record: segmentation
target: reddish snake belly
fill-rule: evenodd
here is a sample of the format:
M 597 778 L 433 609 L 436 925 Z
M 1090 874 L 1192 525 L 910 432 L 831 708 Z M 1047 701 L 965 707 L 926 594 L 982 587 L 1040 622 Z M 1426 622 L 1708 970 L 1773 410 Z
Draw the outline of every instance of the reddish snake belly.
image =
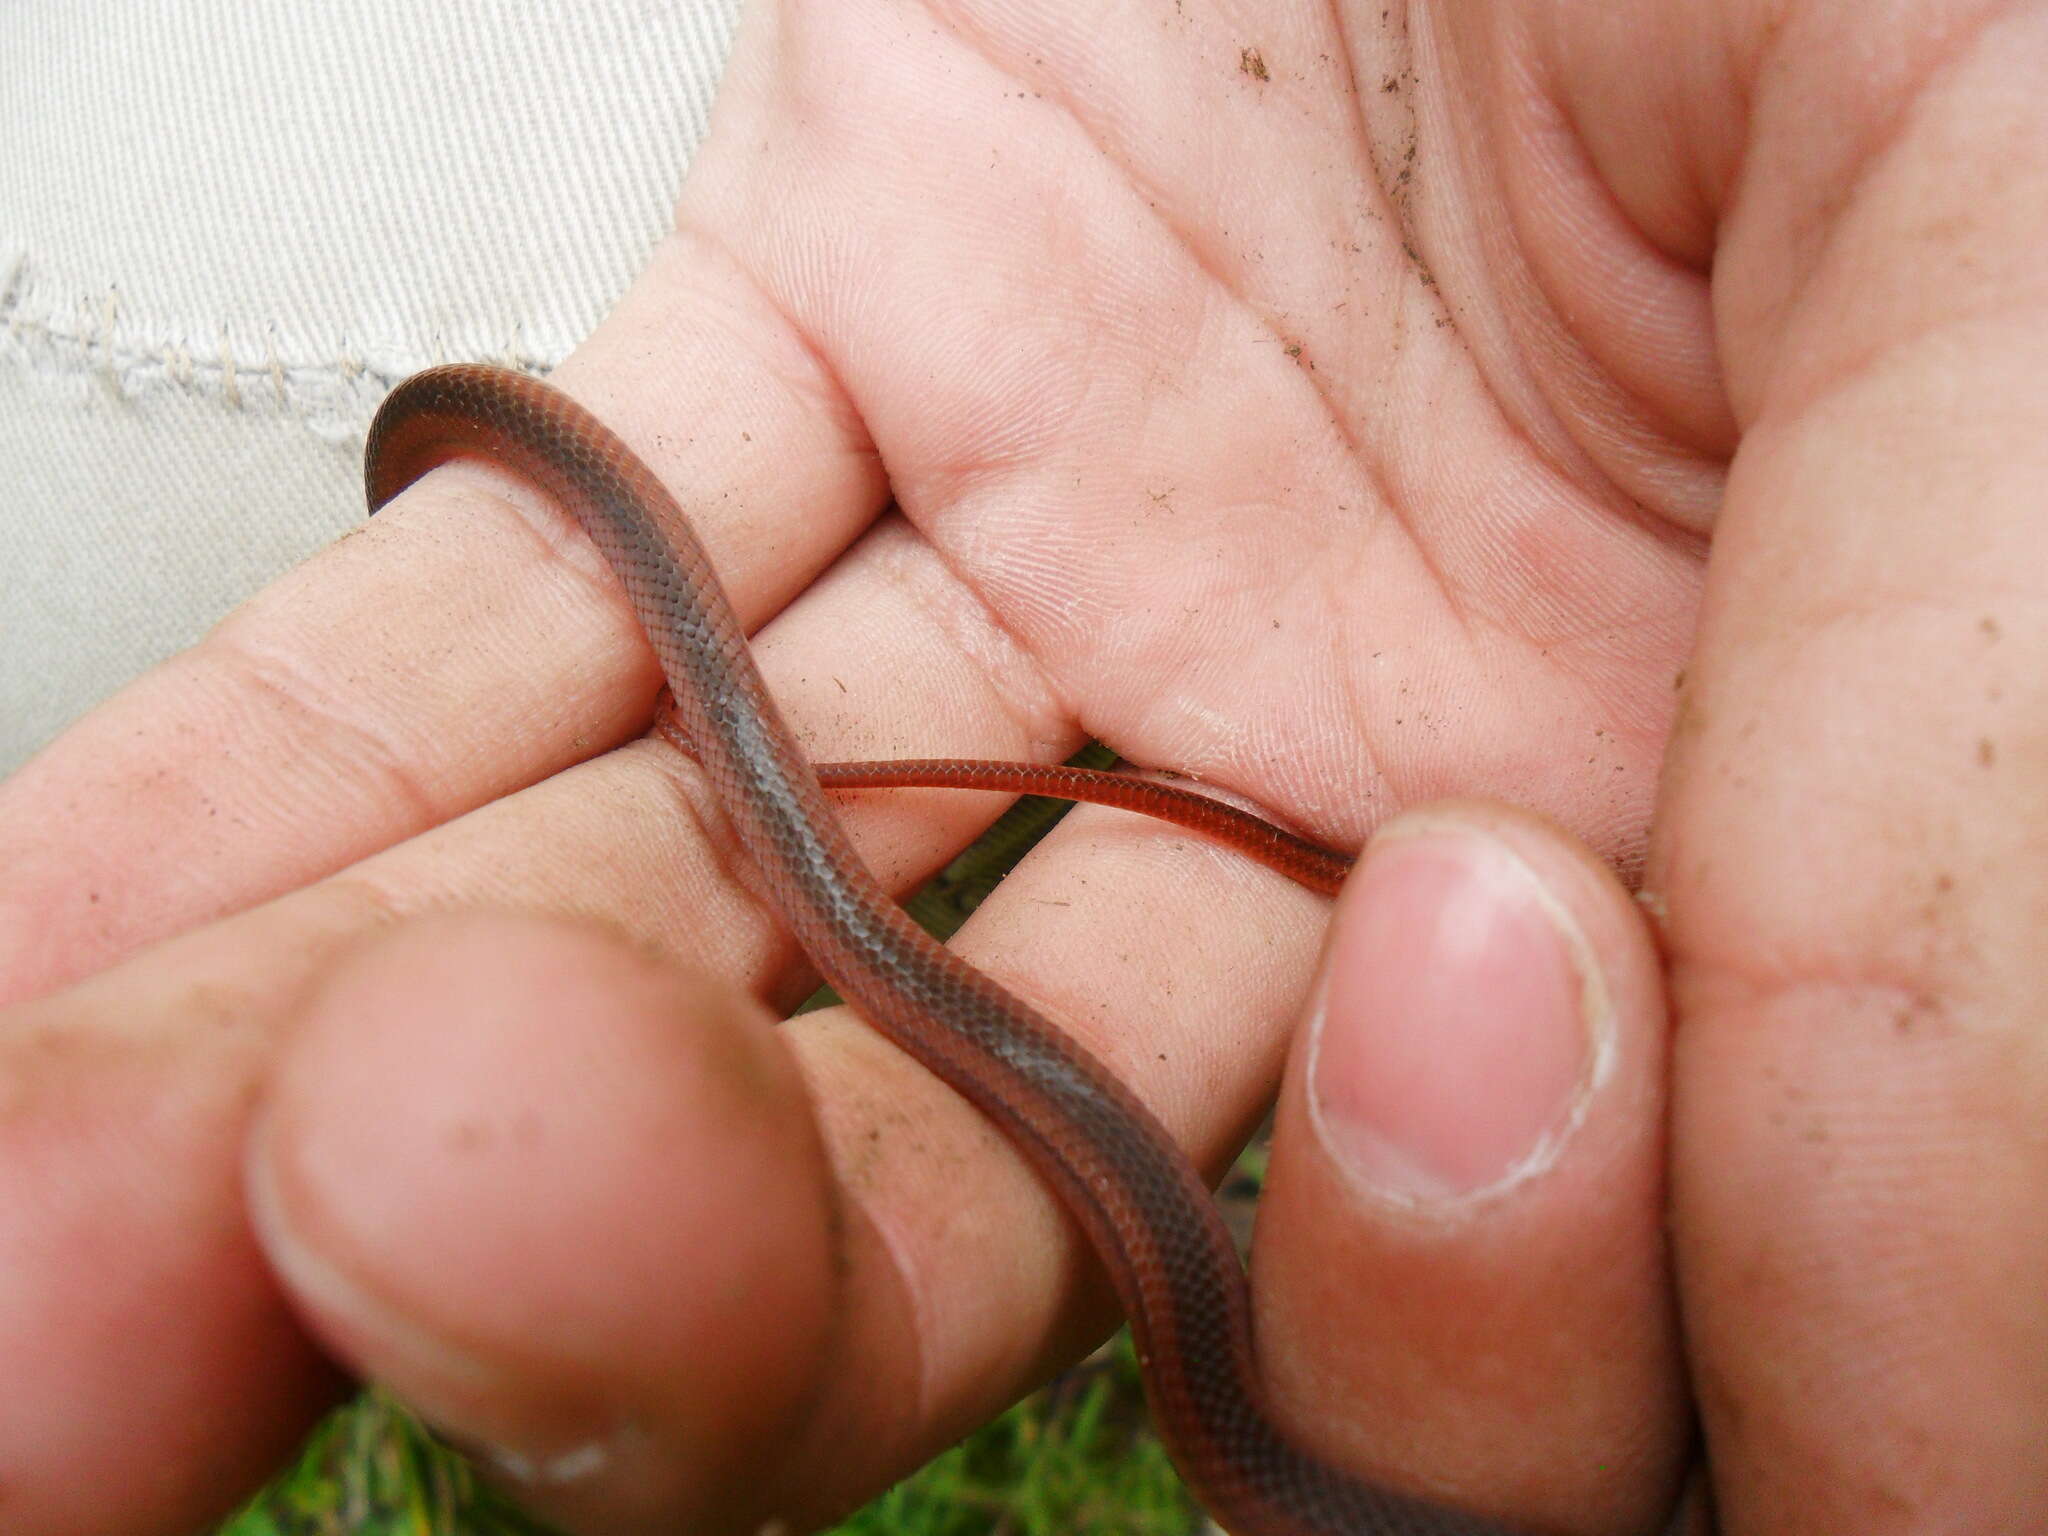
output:
M 1363 1483 L 1307 1452 L 1276 1425 L 1255 1364 L 1245 1274 L 1204 1182 L 1154 1117 L 1105 1067 L 1032 1009 L 928 936 L 901 911 L 855 853 L 812 768 L 772 702 L 712 565 L 676 501 L 628 447 L 590 413 L 548 385 L 501 369 L 451 365 L 412 376 L 390 394 L 369 431 L 364 474 L 373 513 L 429 469 L 456 457 L 483 457 L 542 487 L 581 523 L 621 581 L 665 671 L 680 724 L 783 921 L 819 970 L 864 1017 L 978 1107 L 1011 1139 L 1076 1219 L 1108 1270 L 1133 1330 L 1157 1426 L 1179 1469 L 1214 1517 L 1238 1536 L 1508 1536 L 1508 1527 Z M 1292 843 L 1338 860 L 1252 817 L 1242 819 L 1276 838 L 1275 866 L 1289 870 Z M 1013 789 L 1000 768 L 977 784 Z M 1222 832 L 1229 841 L 1256 845 L 1261 834 Z

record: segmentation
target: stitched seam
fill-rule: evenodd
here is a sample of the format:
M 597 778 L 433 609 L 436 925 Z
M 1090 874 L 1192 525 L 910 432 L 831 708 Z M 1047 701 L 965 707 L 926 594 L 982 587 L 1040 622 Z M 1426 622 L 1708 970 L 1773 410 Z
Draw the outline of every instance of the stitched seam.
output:
M 357 431 L 377 398 L 414 369 L 414 359 L 381 363 L 341 340 L 330 360 L 286 356 L 275 346 L 275 322 L 263 327 L 264 351 L 253 353 L 247 337 L 231 338 L 226 321 L 215 321 L 220 343 L 210 355 L 177 337 L 198 335 L 199 326 L 147 323 L 125 305 L 118 287 L 60 292 L 39 281 L 28 253 L 17 245 L 0 257 L 0 343 L 0 356 L 44 377 L 96 378 L 124 397 L 164 384 L 192 396 L 215 396 L 238 408 L 273 407 L 291 414 L 336 412 L 337 398 L 361 400 Z M 544 374 L 558 361 L 521 344 L 515 334 L 490 359 L 527 373 Z M 395 345 L 385 350 L 397 357 L 404 351 Z

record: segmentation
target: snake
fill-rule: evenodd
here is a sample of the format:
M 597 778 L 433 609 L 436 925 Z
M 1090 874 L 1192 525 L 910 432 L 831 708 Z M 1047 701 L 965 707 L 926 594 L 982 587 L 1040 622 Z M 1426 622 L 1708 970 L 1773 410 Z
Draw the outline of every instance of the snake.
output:
M 1185 1481 L 1215 1520 L 1237 1536 L 1515 1536 L 1517 1527 L 1356 1477 L 1319 1456 L 1281 1426 L 1257 1364 L 1246 1275 L 1205 1180 L 1138 1096 L 1059 1027 L 913 923 L 857 854 L 818 775 L 773 700 L 701 539 L 658 476 L 591 411 L 543 380 L 497 367 L 456 363 L 407 377 L 385 399 L 367 434 L 364 484 L 373 514 L 429 470 L 456 458 L 482 458 L 540 489 L 579 523 L 615 574 L 664 671 L 677 723 L 775 912 L 820 974 L 874 1027 L 976 1107 L 1014 1146 L 1071 1215 L 1106 1270 L 1131 1327 L 1155 1427 Z M 1334 891 L 1350 861 L 1215 798 L 1131 775 L 934 759 L 910 764 L 860 764 L 836 784 L 945 783 L 1109 800 L 1198 827 L 1316 888 Z

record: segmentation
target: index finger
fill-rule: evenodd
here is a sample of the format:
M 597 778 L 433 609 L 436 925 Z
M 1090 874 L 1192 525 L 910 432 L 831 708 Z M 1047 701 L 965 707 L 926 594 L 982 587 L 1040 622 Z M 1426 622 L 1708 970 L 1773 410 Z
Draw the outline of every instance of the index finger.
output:
M 2041 514 L 2048 445 L 2039 251 L 2048 232 L 2048 115 L 2037 83 L 2048 64 L 2048 17 L 2025 8 L 1901 43 L 1897 73 L 1841 78 L 1836 61 L 1864 35 L 1846 11 L 1783 40 L 1717 271 L 1733 389 L 1752 414 L 1717 533 L 1698 656 L 1688 675 L 1650 883 L 1667 907 L 1677 1000 L 1674 1176 L 1681 1283 L 1726 1530 L 2029 1529 L 2048 1495 L 2048 1321 L 2035 1279 L 2047 1269 L 2048 955 L 2038 940 L 2048 907 L 2048 543 Z
M 251 600 L 196 646 L 137 680 L 0 785 L 0 1002 L 37 996 L 160 939 L 290 890 L 624 740 L 647 722 L 659 680 L 650 652 L 594 551 L 527 488 L 468 465 L 441 477 Z M 628 296 L 557 377 L 604 413 L 692 510 L 749 628 L 773 614 L 830 562 L 886 501 L 886 485 L 854 414 L 781 315 L 703 241 L 669 240 Z

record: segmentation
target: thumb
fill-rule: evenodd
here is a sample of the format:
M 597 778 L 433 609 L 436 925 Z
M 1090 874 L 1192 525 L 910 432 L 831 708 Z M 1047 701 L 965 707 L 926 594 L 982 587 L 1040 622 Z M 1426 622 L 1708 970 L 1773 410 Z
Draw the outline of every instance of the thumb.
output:
M 1259 1342 L 1277 1399 L 1335 1460 L 1525 1527 L 1585 1533 L 1660 1529 L 1690 1442 L 1662 1225 L 1664 1008 L 1656 951 L 1633 901 L 1606 867 L 1548 822 L 1502 807 L 1464 801 L 1406 813 L 1380 830 L 1341 895 L 1311 1013 L 1289 1069 L 1255 1251 Z
M 516 1487 L 522 1503 L 576 1529 L 754 1528 L 765 1513 L 726 1507 L 757 1487 L 747 1468 L 790 1430 L 820 1369 L 835 1294 L 828 1170 L 799 1070 L 763 1011 L 739 993 L 674 970 L 601 930 L 536 919 L 477 915 L 416 922 L 360 951 L 318 995 L 278 1069 L 251 1142 L 247 1173 L 251 1209 L 267 1255 L 314 1332 L 358 1374 L 382 1381 Z

